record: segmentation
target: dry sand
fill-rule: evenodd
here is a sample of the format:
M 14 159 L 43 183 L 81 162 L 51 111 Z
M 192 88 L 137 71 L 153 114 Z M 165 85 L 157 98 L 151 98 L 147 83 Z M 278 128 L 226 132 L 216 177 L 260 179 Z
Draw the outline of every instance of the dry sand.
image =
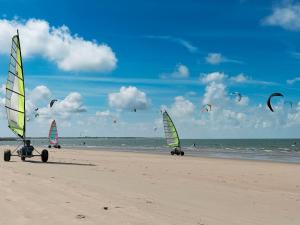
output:
M 205 158 L 162 155 L 101 151 L 75 150 L 50 150 L 49 163 L 41 163 L 39 157 L 34 158 L 29 162 L 23 162 L 18 158 L 12 158 L 11 162 L 0 161 L 1 178 L 0 217 L 0 224 L 6 225 L 89 224 L 127 224 L 164 225 L 172 224 L 181 225 L 189 224 L 222 225 L 233 225 L 237 224 L 246 225 L 300 225 L 300 164 L 290 164 Z

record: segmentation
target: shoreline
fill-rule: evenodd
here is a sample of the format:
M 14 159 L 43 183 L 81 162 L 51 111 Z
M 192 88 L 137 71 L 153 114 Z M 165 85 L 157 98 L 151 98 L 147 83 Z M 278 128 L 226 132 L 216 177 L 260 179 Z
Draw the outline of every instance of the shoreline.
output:
M 200 149 L 197 151 L 193 151 L 189 149 L 182 149 L 185 151 L 185 155 L 183 157 L 209 158 L 215 159 L 236 160 L 250 161 L 265 162 L 277 163 L 290 164 L 300 164 L 300 151 L 294 151 L 290 153 L 299 153 L 299 158 L 296 159 L 299 161 L 290 161 L 287 159 L 281 159 L 280 157 L 271 159 L 257 158 L 257 155 L 254 154 L 247 157 L 243 156 L 245 153 L 219 152 L 210 152 L 211 148 L 210 150 Z M 110 147 L 112 148 L 93 146 L 62 146 L 62 150 L 66 149 L 70 150 L 87 151 L 115 152 L 136 153 L 155 155 L 170 155 L 171 150 L 167 148 L 165 149 L 154 149 L 148 148 L 150 149 L 128 148 L 124 148 Z M 42 149 L 47 149 L 50 151 L 54 150 L 45 146 L 41 146 L 37 145 L 36 148 L 41 150 Z M 16 147 L 18 145 L 2 145 L 0 148 L 9 148 L 9 146 Z M 262 154 L 265 152 L 260 152 L 258 153 Z M 201 150 L 205 151 L 207 152 L 201 152 Z M 253 157 L 256 156 L 256 158 Z M 177 156 L 172 156 L 175 157 Z

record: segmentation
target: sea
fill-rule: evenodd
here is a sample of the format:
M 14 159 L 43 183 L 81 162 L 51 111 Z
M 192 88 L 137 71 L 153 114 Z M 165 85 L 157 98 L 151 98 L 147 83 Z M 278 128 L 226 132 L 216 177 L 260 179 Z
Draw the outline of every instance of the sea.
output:
M 209 157 L 235 159 L 258 160 L 291 163 L 300 163 L 300 139 L 181 139 L 182 150 L 184 151 L 186 156 L 201 157 Z M 63 149 L 88 149 L 98 151 L 104 150 L 134 152 L 140 152 L 158 154 L 170 154 L 170 148 L 167 146 L 164 138 L 152 138 L 130 137 L 60 137 L 59 143 Z M 34 146 L 47 148 L 49 142 L 47 138 L 30 138 Z M 0 140 L 0 145 L 14 145 L 16 146 L 22 142 L 15 140 Z

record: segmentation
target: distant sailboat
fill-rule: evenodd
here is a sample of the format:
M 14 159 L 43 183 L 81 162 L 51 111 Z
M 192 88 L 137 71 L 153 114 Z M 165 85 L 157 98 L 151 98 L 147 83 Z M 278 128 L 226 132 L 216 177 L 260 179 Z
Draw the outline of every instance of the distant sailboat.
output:
M 50 143 L 48 147 L 51 148 L 52 145 L 55 148 L 61 148 L 61 147 L 58 143 L 58 134 L 56 122 L 57 121 L 53 120 L 50 127 L 49 132 L 49 143 Z
M 15 149 L 12 153 L 9 149 L 4 152 L 4 161 L 10 161 L 11 156 L 20 156 L 23 161 L 27 158 L 30 158 L 34 156 L 41 156 L 42 162 L 47 162 L 48 158 L 48 151 L 44 149 L 40 154 L 30 143 L 30 140 L 26 140 L 26 129 L 25 90 L 22 57 L 21 52 L 20 41 L 18 31 L 17 34 L 12 37 L 12 42 L 8 75 L 6 86 L 6 100 L 5 104 L 8 122 L 8 126 L 16 135 L 22 139 L 24 146 L 20 149 Z M 38 154 L 36 155 L 32 154 L 35 150 Z M 17 155 L 12 154 L 17 151 Z
M 166 109 L 163 113 L 163 120 L 165 136 L 168 146 L 172 148 L 173 149 L 171 152 L 172 155 L 176 154 L 177 155 L 184 155 L 184 153 L 181 149 L 180 140 L 175 126 L 171 118 L 167 112 Z

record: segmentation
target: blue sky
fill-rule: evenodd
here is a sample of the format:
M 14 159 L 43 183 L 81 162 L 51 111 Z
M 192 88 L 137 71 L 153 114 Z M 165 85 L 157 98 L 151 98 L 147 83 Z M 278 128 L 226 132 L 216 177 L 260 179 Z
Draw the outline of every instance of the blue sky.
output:
M 32 112 L 31 106 L 41 108 L 40 118 L 28 122 L 30 136 L 44 136 L 36 130 L 44 130 L 46 135 L 51 118 L 57 119 L 61 135 L 68 136 L 88 135 L 93 136 L 162 136 L 161 117 L 159 110 L 163 108 L 169 110 L 182 137 L 205 138 L 281 137 L 296 137 L 300 127 L 300 109 L 297 105 L 299 100 L 300 82 L 294 79 L 300 76 L 299 66 L 300 58 L 300 3 L 296 1 L 249 1 L 245 0 L 219 1 L 132 1 L 28 1 L 1 1 L 0 40 L 0 82 L 4 85 L 7 75 L 9 43 L 13 30 L 19 29 L 24 55 L 24 66 L 26 86 L 30 95 L 27 109 L 29 117 Z M 294 103 L 293 109 L 287 109 L 280 100 L 274 102 L 278 110 L 272 114 L 265 107 L 266 100 L 272 92 L 283 92 L 285 99 Z M 8 137 L 11 133 L 6 126 L 4 110 L 1 121 L 2 135 Z M 47 110 L 47 102 L 52 98 L 59 99 L 57 109 Z M 206 103 L 212 103 L 213 111 L 206 114 L 201 113 L 201 106 Z M 243 103 L 238 102 L 229 94 L 236 91 L 243 95 Z M 132 108 L 137 108 L 137 112 L 132 112 Z

